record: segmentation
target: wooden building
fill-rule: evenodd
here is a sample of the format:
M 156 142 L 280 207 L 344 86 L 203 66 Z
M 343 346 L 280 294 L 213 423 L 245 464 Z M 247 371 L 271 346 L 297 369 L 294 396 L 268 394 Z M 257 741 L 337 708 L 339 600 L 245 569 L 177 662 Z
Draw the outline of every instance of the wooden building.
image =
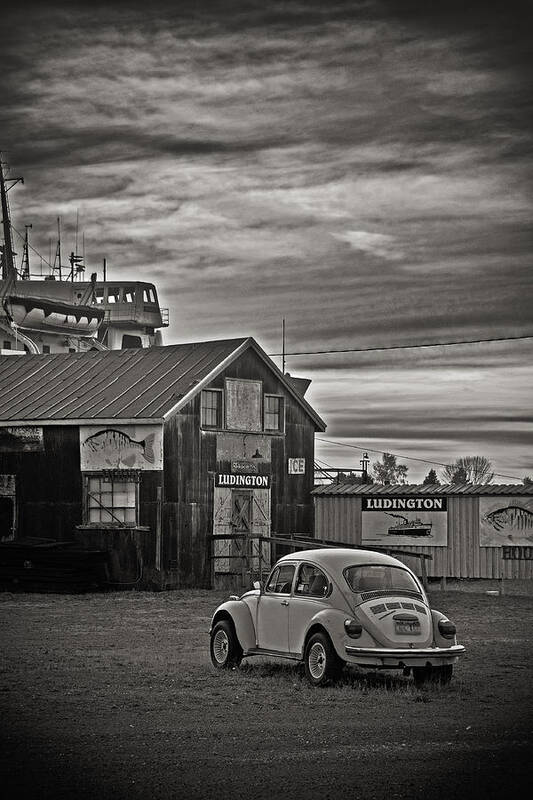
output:
M 146 587 L 205 587 L 229 583 L 235 564 L 234 542 L 223 540 L 216 543 L 216 560 L 210 559 L 212 534 L 253 536 L 301 533 L 312 535 L 314 434 L 326 426 L 302 395 L 310 382 L 284 375 L 251 337 L 144 349 L 0 357 L 0 539 L 14 542 L 30 538 L 75 541 L 86 548 L 109 551 L 112 584 Z M 262 548 L 262 559 L 269 559 L 269 548 Z
M 318 487 L 313 491 L 315 506 L 315 537 L 374 548 L 398 548 L 431 555 L 432 559 L 426 562 L 428 577 L 450 578 L 533 579 L 533 487 L 521 485 L 418 485 L 332 484 Z M 406 563 L 420 575 L 418 559 L 407 559 Z

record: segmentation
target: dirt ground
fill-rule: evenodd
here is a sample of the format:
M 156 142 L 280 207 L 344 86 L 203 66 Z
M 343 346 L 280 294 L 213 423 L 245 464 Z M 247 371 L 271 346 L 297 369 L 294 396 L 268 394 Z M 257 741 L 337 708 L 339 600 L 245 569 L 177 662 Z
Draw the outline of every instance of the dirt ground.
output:
M 416 689 L 410 677 L 349 670 L 337 685 L 320 690 L 308 686 L 298 665 L 249 659 L 241 669 L 222 674 L 210 667 L 207 633 L 211 614 L 224 595 L 207 591 L 170 592 L 158 594 L 129 592 L 80 595 L 0 594 L 0 681 L 1 731 L 0 762 L 4 797 L 43 800 L 217 798 L 374 799 L 415 798 L 501 798 L 520 789 L 529 790 L 533 779 L 533 668 L 532 664 L 533 606 L 531 594 L 508 585 L 504 595 L 486 595 L 486 586 L 461 585 L 431 591 L 432 605 L 450 615 L 467 650 L 448 687 Z

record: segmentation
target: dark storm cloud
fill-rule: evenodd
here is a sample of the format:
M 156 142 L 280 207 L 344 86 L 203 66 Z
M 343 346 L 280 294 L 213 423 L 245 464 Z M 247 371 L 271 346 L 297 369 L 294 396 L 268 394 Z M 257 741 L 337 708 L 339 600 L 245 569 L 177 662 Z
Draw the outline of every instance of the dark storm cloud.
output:
M 12 6 L 5 23 L 0 62 L 3 76 L 2 149 L 12 169 L 25 175 L 26 188 L 10 194 L 12 209 L 20 229 L 31 221 L 34 246 L 45 250 L 58 213 L 68 239 L 78 215 L 83 222 L 89 264 L 107 258 L 113 275 L 156 277 L 163 304 L 172 308 L 168 342 L 252 333 L 269 352 L 279 352 L 281 319 L 287 319 L 288 351 L 435 342 L 531 333 L 531 162 L 530 32 L 522 3 L 331 2 L 154 3 L 60 3 Z M 310 396 L 321 414 L 347 442 L 363 430 L 383 450 L 414 442 L 410 454 L 455 454 L 461 441 L 479 449 L 484 442 L 507 469 L 524 463 L 527 444 L 518 442 L 531 381 L 527 373 L 531 350 L 527 341 L 523 347 L 492 345 L 415 355 L 408 351 L 370 356 L 301 357 L 289 361 L 290 369 L 314 377 Z M 415 419 L 430 413 L 435 423 L 434 442 Z M 453 407 L 458 407 L 475 434 L 453 420 Z M 350 428 L 350 406 L 361 411 Z M 466 408 L 458 399 L 462 391 L 471 397 Z

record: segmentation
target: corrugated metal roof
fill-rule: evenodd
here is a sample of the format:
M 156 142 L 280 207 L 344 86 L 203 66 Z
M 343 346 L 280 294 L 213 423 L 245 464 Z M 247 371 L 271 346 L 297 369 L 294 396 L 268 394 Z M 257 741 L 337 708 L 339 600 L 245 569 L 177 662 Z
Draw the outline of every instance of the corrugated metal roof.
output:
M 207 382 L 248 348 L 253 348 L 269 365 L 289 391 L 304 407 L 322 431 L 326 426 L 307 402 L 288 384 L 279 370 L 252 338 L 240 338 L 146 348 L 46 355 L 0 356 L 0 424 L 83 420 L 122 419 L 146 420 L 161 419 L 176 410 Z
M 329 484 L 317 487 L 311 492 L 315 495 L 340 495 L 344 496 L 351 495 L 384 495 L 388 496 L 395 495 L 421 495 L 425 494 L 433 496 L 439 495 L 533 495 L 533 486 L 520 484 L 459 484 L 433 485 L 421 484 L 415 485 L 411 484 L 407 485 L 396 484 L 392 485 L 370 484 Z

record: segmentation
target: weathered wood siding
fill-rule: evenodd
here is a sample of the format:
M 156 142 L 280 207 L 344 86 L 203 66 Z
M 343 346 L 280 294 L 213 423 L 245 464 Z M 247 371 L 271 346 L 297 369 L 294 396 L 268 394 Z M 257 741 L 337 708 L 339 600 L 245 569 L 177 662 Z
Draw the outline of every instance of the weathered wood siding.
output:
M 14 474 L 16 478 L 16 496 L 18 524 L 15 538 L 31 537 L 55 539 L 61 541 L 72 539 L 73 528 L 82 521 L 82 482 L 80 468 L 79 435 L 77 426 L 50 426 L 43 429 L 44 450 L 40 452 L 0 453 L 0 473 Z
M 163 566 L 168 572 L 168 584 L 184 587 L 207 587 L 211 585 L 211 567 L 208 538 L 213 532 L 214 477 L 217 472 L 230 472 L 231 457 L 217 459 L 217 437 L 231 435 L 236 436 L 245 435 L 267 437 L 270 442 L 270 463 L 258 462 L 259 473 L 271 475 L 271 534 L 303 533 L 311 536 L 313 529 L 313 503 L 312 499 L 314 454 L 314 422 L 262 360 L 252 351 L 247 351 L 211 383 L 209 388 L 224 389 L 226 377 L 247 380 L 260 380 L 263 386 L 263 393 L 284 396 L 285 433 L 246 432 L 201 430 L 200 423 L 201 398 L 199 394 L 184 408 L 165 423 L 164 438 L 164 535 Z M 306 473 L 302 475 L 287 475 L 288 458 L 306 458 Z
M 473 578 L 519 578 L 526 579 L 533 578 L 533 560 L 503 560 L 501 547 L 480 547 L 479 522 L 479 496 L 462 495 L 448 497 L 448 547 L 417 546 L 407 545 L 403 548 L 410 551 L 430 554 L 433 559 L 426 564 L 428 577 Z M 316 495 L 315 500 L 315 537 L 362 545 L 362 497 L 355 495 Z M 419 559 L 413 558 L 405 561 L 414 571 L 420 574 Z

